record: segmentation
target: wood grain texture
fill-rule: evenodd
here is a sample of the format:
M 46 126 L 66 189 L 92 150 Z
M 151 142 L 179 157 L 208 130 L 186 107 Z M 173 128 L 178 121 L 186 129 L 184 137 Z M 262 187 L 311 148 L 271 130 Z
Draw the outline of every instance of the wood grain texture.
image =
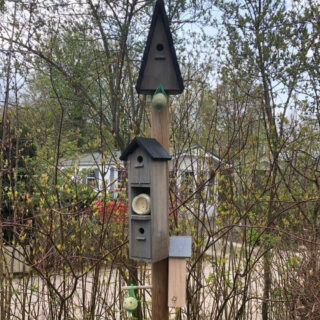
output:
M 151 245 L 152 241 L 151 238 L 152 234 L 151 227 L 151 220 L 140 220 L 142 219 L 137 220 L 131 217 L 131 237 L 130 241 L 132 245 L 130 247 L 130 254 L 131 258 L 136 259 L 142 259 L 151 260 Z
M 128 180 L 129 184 L 130 185 L 135 183 L 138 184 L 146 184 L 150 183 L 150 167 L 151 163 L 150 158 L 141 148 L 137 148 L 129 157 L 130 160 L 129 165 L 130 167 Z M 141 157 L 142 161 L 140 164 L 138 161 L 138 157 Z
M 152 320 L 169 320 L 168 297 L 168 259 L 165 259 L 158 262 L 152 264 Z
M 168 173 L 167 162 L 161 161 L 154 161 L 151 172 L 151 188 L 153 196 L 152 197 L 151 209 L 152 221 L 152 262 L 156 262 L 167 258 L 169 254 L 169 242 L 168 219 Z
M 186 302 L 186 259 L 176 258 L 169 258 L 169 262 L 168 295 L 168 307 L 184 307 Z
M 169 151 L 169 104 L 167 107 L 163 108 L 161 112 L 157 112 L 156 108 L 150 107 L 152 108 L 151 113 L 151 137 L 156 139 L 163 147 L 168 153 Z
M 152 320 L 169 320 L 168 295 L 168 259 L 164 259 L 160 261 L 152 264 Z M 168 106 L 159 112 L 154 108 L 152 108 L 151 113 L 151 137 L 156 139 L 163 147 L 165 149 L 169 152 L 169 100 L 168 102 Z M 166 210 L 162 213 L 168 216 L 168 199 L 165 205 Z M 169 193 L 169 187 L 167 184 L 166 188 L 166 192 Z M 167 242 L 169 246 L 169 235 L 168 237 Z M 167 168 L 167 175 L 168 177 L 168 165 Z

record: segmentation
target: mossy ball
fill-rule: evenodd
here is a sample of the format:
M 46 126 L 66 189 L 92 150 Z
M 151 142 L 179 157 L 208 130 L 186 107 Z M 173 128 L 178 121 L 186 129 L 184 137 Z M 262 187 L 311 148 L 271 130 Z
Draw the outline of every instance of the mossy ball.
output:
M 164 94 L 160 92 L 156 94 L 155 94 L 152 99 L 152 106 L 156 108 L 158 110 L 162 110 L 167 104 L 167 96 Z
M 133 311 L 138 307 L 138 303 L 137 299 L 136 299 L 133 297 L 126 297 L 124 300 L 123 305 L 124 309 L 128 311 Z

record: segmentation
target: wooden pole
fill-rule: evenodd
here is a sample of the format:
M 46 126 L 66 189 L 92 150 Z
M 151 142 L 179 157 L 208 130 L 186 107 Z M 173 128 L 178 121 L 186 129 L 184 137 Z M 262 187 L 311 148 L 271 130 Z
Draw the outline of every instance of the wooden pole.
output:
M 156 139 L 163 147 L 165 150 L 169 152 L 169 103 L 168 101 L 168 105 L 159 112 L 156 108 L 152 107 L 151 114 L 151 137 Z
M 152 320 L 169 320 L 168 297 L 168 259 L 165 259 L 158 262 L 152 264 Z M 151 137 L 156 139 L 163 147 L 165 149 L 169 152 L 169 102 L 168 105 L 159 112 L 158 113 L 157 108 L 151 107 Z M 166 211 L 162 213 L 168 215 L 168 204 L 167 202 Z M 169 185 L 167 185 L 167 192 L 169 192 Z M 167 169 L 167 175 L 169 174 Z M 169 238 L 168 241 L 169 244 Z

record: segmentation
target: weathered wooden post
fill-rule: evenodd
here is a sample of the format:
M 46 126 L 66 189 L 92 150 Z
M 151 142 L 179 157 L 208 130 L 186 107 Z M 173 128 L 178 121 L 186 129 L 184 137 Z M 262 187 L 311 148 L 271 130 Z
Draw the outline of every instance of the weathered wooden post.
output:
M 133 143 L 135 150 L 142 149 L 147 153 L 153 166 L 155 165 L 153 174 L 158 177 L 160 184 L 155 193 L 153 191 L 155 187 L 150 179 L 150 188 L 137 190 L 137 185 L 131 184 L 129 191 L 129 199 L 134 202 L 130 212 L 136 216 L 140 214 L 133 209 L 138 207 L 137 211 L 149 211 L 146 207 L 151 206 L 150 213 L 150 230 L 158 234 L 157 238 L 152 234 L 150 248 L 146 243 L 147 239 L 141 234 L 142 229 L 146 232 L 148 221 L 147 215 L 141 215 L 136 221 L 131 214 L 130 254 L 131 258 L 148 260 L 152 262 L 152 320 L 165 320 L 169 319 L 168 304 L 168 267 L 169 245 L 168 220 L 168 195 L 169 189 L 167 160 L 169 149 L 169 109 L 167 95 L 179 94 L 183 92 L 184 86 L 177 60 L 171 32 L 163 0 L 157 0 L 154 11 L 136 87 L 137 93 L 145 95 L 153 95 L 151 114 L 151 135 L 156 141 L 151 143 L 155 147 L 156 142 L 162 149 L 160 153 L 167 152 L 163 159 L 152 158 L 152 152 L 146 146 L 147 141 L 137 140 Z M 138 155 L 133 155 L 132 159 L 138 169 Z M 133 247 L 132 242 L 141 247 L 138 251 Z M 134 174 L 129 175 L 129 183 Z M 126 158 L 129 154 L 124 154 L 122 159 Z M 158 254 L 153 248 L 159 248 Z M 130 161 L 129 170 L 132 170 Z M 135 224 L 138 231 L 133 228 Z M 141 193 L 145 194 L 137 198 Z M 149 195 L 151 201 L 147 200 Z M 157 220 L 156 224 L 153 219 Z
M 184 86 L 176 56 L 172 36 L 170 31 L 168 18 L 166 13 L 163 0 L 158 0 L 155 7 L 144 53 L 136 88 L 138 93 L 153 95 L 159 86 L 162 85 L 167 95 L 182 93 Z M 168 303 L 168 259 L 164 259 L 160 261 L 152 264 L 152 320 L 165 320 L 169 318 Z M 159 112 L 158 108 L 152 107 L 151 114 L 152 114 L 151 123 L 151 137 L 155 138 L 168 152 L 169 150 L 169 103 Z M 168 200 L 163 214 L 168 216 Z M 165 192 L 169 192 L 169 187 L 167 184 Z M 169 246 L 169 237 L 166 242 Z M 168 178 L 168 170 L 166 174 Z
M 192 236 L 170 236 L 169 261 L 169 268 L 168 291 L 168 305 L 175 308 L 184 307 L 186 303 L 186 274 L 187 270 L 186 265 L 186 259 L 191 257 L 192 249 Z

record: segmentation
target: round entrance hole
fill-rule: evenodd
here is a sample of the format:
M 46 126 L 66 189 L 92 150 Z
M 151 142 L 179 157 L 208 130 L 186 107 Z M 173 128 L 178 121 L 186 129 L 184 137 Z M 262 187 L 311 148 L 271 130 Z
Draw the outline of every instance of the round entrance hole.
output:
M 143 162 L 143 158 L 140 154 L 137 158 L 137 160 L 140 164 L 141 163 Z
M 142 234 L 144 234 L 144 232 L 145 232 L 143 228 L 139 228 L 139 232 Z
M 164 47 L 163 44 L 159 43 L 158 45 L 157 43 L 156 49 L 159 51 L 163 51 Z

